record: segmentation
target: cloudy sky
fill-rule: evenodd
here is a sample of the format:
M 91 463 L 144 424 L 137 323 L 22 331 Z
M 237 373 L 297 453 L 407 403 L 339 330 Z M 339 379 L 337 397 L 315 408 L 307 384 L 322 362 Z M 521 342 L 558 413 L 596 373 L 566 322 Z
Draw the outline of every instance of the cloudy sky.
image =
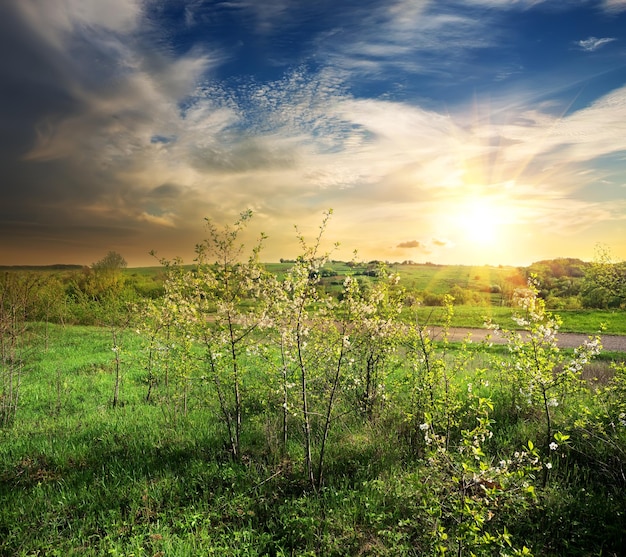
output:
M 204 217 L 219 223 L 233 222 L 242 210 L 253 209 L 250 237 L 264 231 L 269 237 L 263 259 L 270 262 L 299 254 L 294 225 L 312 239 L 326 209 L 335 211 L 325 237 L 342 245 L 335 257 L 349 258 L 355 248 L 361 258 L 476 264 L 524 264 L 562 255 L 592 260 L 597 244 L 605 244 L 616 258 L 626 259 L 626 0 L 235 0 L 2 0 L 0 12 L 0 264 L 93 263 L 110 250 L 120 251 L 132 266 L 155 263 L 148 251 L 192 260 L 193 246 L 204 237 Z

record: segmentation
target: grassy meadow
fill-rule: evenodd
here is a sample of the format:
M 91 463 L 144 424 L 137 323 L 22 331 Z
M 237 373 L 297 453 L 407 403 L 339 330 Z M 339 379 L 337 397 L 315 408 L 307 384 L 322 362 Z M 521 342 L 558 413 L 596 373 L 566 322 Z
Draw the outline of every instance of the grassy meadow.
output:
M 514 323 L 507 295 L 523 278 L 515 268 L 395 265 L 403 291 L 369 265 L 326 262 L 313 273 L 292 263 L 269 264 L 270 278 L 252 264 L 222 269 L 124 269 L 124 284 L 134 286 L 123 305 L 93 288 L 117 289 L 123 281 L 76 270 L 68 290 L 81 310 L 73 313 L 46 298 L 36 299 L 57 322 L 11 321 L 15 312 L 3 312 L 2 411 L 6 419 L 0 431 L 0 555 L 270 556 L 573 555 L 619 556 L 626 549 L 626 368 L 622 353 L 598 354 L 593 336 L 603 322 L 608 333 L 626 334 L 623 309 L 562 309 L 563 330 L 589 333 L 590 341 L 576 350 L 556 350 L 552 316 L 536 291 L 525 300 L 534 307 L 526 324 Z M 530 341 L 510 337 L 508 347 L 450 343 L 429 337 L 424 325 L 481 327 L 486 317 L 509 329 L 527 328 Z M 472 303 L 453 306 L 443 295 L 455 291 Z M 81 316 L 98 325 L 74 324 Z M 264 291 L 274 293 L 266 308 Z

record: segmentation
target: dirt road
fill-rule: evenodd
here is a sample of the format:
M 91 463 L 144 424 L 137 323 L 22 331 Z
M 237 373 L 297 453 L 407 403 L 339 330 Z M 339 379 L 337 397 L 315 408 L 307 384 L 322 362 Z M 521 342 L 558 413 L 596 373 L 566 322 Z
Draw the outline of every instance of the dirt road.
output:
M 474 328 L 451 328 L 449 338 L 450 342 L 460 342 L 470 334 L 472 342 L 480 342 L 485 339 L 488 334 L 491 333 L 491 341 L 495 344 L 505 344 L 506 340 L 490 331 L 486 329 Z M 626 352 L 626 336 L 620 335 L 601 335 L 603 351 L 613 351 Z M 588 341 L 589 335 L 577 333 L 568 333 L 562 332 L 558 334 L 558 346 L 565 348 L 574 348 L 581 345 L 586 339 Z M 435 341 L 442 336 L 442 329 L 439 327 L 427 327 Z

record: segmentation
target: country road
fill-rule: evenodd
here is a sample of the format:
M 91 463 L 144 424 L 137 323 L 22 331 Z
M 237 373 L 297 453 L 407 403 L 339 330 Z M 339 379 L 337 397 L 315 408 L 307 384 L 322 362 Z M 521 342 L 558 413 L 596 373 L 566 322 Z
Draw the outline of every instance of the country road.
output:
M 506 340 L 490 331 L 486 329 L 476 328 L 451 328 L 449 334 L 449 340 L 452 342 L 460 342 L 466 338 L 469 333 L 472 342 L 482 342 L 491 332 L 491 337 L 490 341 L 496 344 L 505 344 Z M 581 345 L 586 339 L 587 341 L 590 335 L 579 333 L 570 333 L 562 332 L 557 335 L 558 341 L 558 345 L 563 348 L 574 348 Z M 601 340 L 604 351 L 611 351 L 626 352 L 626 335 L 602 335 Z M 426 327 L 433 339 L 436 340 L 440 338 L 443 333 L 442 327 Z

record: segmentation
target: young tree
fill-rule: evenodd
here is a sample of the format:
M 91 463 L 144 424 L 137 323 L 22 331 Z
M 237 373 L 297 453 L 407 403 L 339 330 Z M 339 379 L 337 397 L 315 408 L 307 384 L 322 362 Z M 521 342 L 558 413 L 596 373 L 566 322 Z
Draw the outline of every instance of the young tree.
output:
M 24 365 L 24 353 L 28 328 L 27 323 L 39 282 L 38 277 L 32 274 L 22 274 L 6 272 L 0 276 L 0 428 L 10 426 L 14 421 L 17 411 L 19 401 Z
M 86 278 L 82 291 L 78 292 L 77 300 L 84 308 L 93 324 L 107 327 L 111 333 L 112 349 L 114 356 L 114 382 L 112 402 L 112 407 L 117 407 L 120 403 L 120 390 L 122 378 L 123 348 L 120 341 L 122 332 L 129 327 L 133 318 L 135 297 L 134 292 L 124 288 L 126 282 L 121 272 L 127 265 L 125 259 L 118 253 L 110 250 L 103 258 L 92 265 L 91 272 L 86 274 Z
M 150 402 L 155 394 L 167 418 L 175 423 L 179 414 L 186 415 L 191 382 L 194 370 L 200 367 L 198 356 L 194 352 L 197 312 L 197 290 L 194 276 L 179 259 L 172 262 L 161 260 L 165 267 L 166 278 L 164 284 L 165 293 L 161 300 L 145 300 L 139 325 L 148 338 L 146 365 L 148 386 L 145 401 Z
M 123 256 L 117 252 L 113 251 L 109 251 L 103 258 L 96 262 L 92 264 L 92 268 L 95 270 L 113 272 L 119 271 L 127 267 L 127 263 Z
M 407 390 L 409 394 L 409 407 L 407 413 L 407 421 L 410 426 L 411 439 L 419 439 L 416 428 L 427 421 L 441 436 L 447 448 L 450 443 L 452 434 L 459 421 L 460 400 L 458 383 L 455 379 L 467 365 L 471 355 L 467 349 L 467 343 L 463 343 L 462 348 L 453 357 L 449 353 L 449 334 L 454 310 L 452 297 L 446 294 L 443 299 L 445 315 L 445 321 L 440 335 L 436 339 L 428 326 L 428 322 L 421 323 L 416 314 L 414 321 L 408 326 L 403 344 L 409 369 Z
M 549 454 L 555 431 L 553 420 L 553 408 L 564 402 L 565 395 L 580 388 L 583 368 L 602 350 L 600 335 L 591 337 L 575 350 L 573 356 L 568 356 L 559 349 L 557 342 L 558 331 L 561 323 L 559 317 L 546 310 L 545 301 L 538 296 L 538 289 L 535 278 L 531 276 L 527 288 L 518 290 L 515 299 L 518 307 L 522 310 L 521 314 L 513 317 L 518 326 L 524 329 L 524 334 L 517 331 L 501 330 L 496 326 L 491 326 L 497 333 L 503 335 L 507 340 L 510 357 L 502 361 L 501 365 L 510 384 L 513 399 L 516 409 L 531 408 L 539 408 L 543 416 L 545 430 L 544 453 Z
M 197 290 L 197 335 L 204 345 L 206 362 L 218 395 L 220 407 L 227 426 L 231 450 L 234 458 L 240 458 L 243 409 L 242 391 L 246 369 L 241 361 L 246 349 L 254 342 L 253 332 L 269 324 L 267 316 L 268 303 L 265 286 L 267 272 L 258 259 L 265 238 L 263 234 L 246 259 L 244 255 L 245 245 L 239 243 L 241 234 L 252 216 L 251 210 L 242 213 L 234 225 L 220 229 L 207 219 L 208 238 L 196 246 L 197 262 L 194 280 Z
M 127 263 L 121 254 L 114 251 L 109 251 L 102 259 L 92 264 L 91 268 L 94 272 L 93 277 L 95 283 L 96 291 L 100 294 L 116 294 L 120 292 L 124 285 L 124 278 L 121 271 L 127 267 Z
M 319 355 L 315 343 L 311 344 L 313 333 L 319 330 L 321 315 L 315 311 L 321 306 L 320 292 L 317 287 L 320 279 L 319 271 L 328 259 L 328 254 L 321 252 L 321 240 L 331 214 L 330 210 L 325 216 L 314 244 L 309 246 L 302 235 L 298 232 L 302 253 L 288 272 L 279 291 L 276 302 L 273 307 L 274 321 L 280 332 L 282 358 L 285 363 L 283 367 L 283 439 L 286 439 L 286 426 L 288 413 L 291 407 L 289 394 L 290 372 L 286 362 L 291 362 L 296 373 L 299 386 L 300 408 L 298 415 L 302 425 L 305 471 L 309 482 L 312 487 L 316 486 L 312 447 L 313 439 L 310 404 L 310 387 L 311 375 L 316 366 L 314 362 Z
M 150 379 L 151 386 L 160 367 L 167 387 L 175 377 L 183 392 L 184 409 L 186 408 L 187 392 L 193 372 L 204 365 L 205 374 L 196 378 L 206 380 L 214 387 L 219 407 L 227 429 L 231 454 L 236 459 L 241 456 L 241 435 L 243 426 L 245 377 L 249 370 L 244 362 L 246 353 L 256 342 L 253 332 L 270 324 L 267 314 L 268 300 L 266 284 L 269 275 L 258 259 L 265 236 L 261 235 L 259 241 L 246 258 L 240 237 L 253 214 L 246 210 L 232 226 L 218 227 L 207 218 L 208 237 L 196 246 L 196 260 L 192 268 L 185 268 L 179 260 L 174 263 L 163 261 L 168 270 L 165 299 L 161 305 L 151 302 L 149 308 L 152 341 L 149 349 Z
M 626 262 L 615 262 L 612 257 L 610 251 L 605 246 L 598 246 L 596 252 L 596 259 L 589 267 L 586 276 L 586 284 L 585 295 L 587 302 L 593 305 L 612 305 L 623 306 L 626 302 Z
M 397 319 L 402 309 L 405 292 L 395 286 L 399 283 L 399 276 L 389 272 L 382 263 L 376 271 L 377 280 L 367 289 L 362 289 L 360 283 L 351 277 L 347 277 L 344 286 L 343 298 L 348 306 L 347 310 L 351 318 L 351 329 L 350 333 L 354 368 L 352 388 L 357 411 L 371 422 L 382 408 L 386 380 L 385 371 L 389 359 L 396 349 L 402 330 Z

